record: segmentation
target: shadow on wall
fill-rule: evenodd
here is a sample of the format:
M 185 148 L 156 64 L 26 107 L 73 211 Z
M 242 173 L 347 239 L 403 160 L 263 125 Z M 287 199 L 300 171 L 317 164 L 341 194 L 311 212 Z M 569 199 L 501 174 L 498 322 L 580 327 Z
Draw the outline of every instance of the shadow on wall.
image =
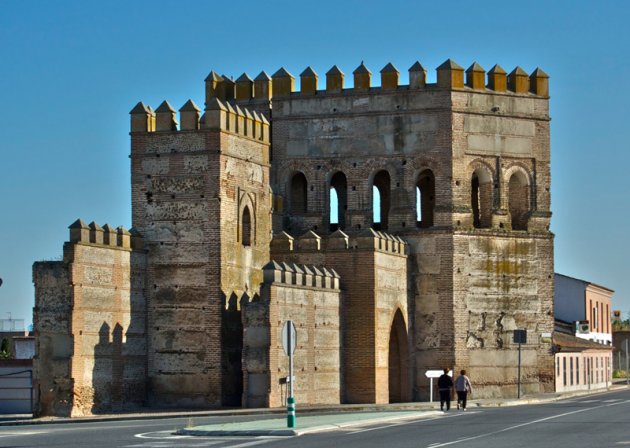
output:
M 144 334 L 139 334 L 139 326 L 143 316 L 132 314 L 131 322 L 126 332 L 121 324 L 116 322 L 112 329 L 109 322 L 103 321 L 98 332 L 98 342 L 93 348 L 93 364 L 90 378 L 88 375 L 89 368 L 88 359 L 84 364 L 86 371 L 84 394 L 75 394 L 75 400 L 86 400 L 82 403 L 78 402 L 74 405 L 85 415 L 138 409 L 146 404 L 146 363 Z
M 123 390 L 124 379 L 123 376 L 124 371 L 123 350 L 123 327 L 117 322 L 112 331 L 108 322 L 103 322 L 99 331 L 99 342 L 94 348 L 94 365 L 92 373 L 93 405 L 91 409 L 92 413 L 97 413 L 111 410 L 113 411 L 122 409 L 124 401 Z

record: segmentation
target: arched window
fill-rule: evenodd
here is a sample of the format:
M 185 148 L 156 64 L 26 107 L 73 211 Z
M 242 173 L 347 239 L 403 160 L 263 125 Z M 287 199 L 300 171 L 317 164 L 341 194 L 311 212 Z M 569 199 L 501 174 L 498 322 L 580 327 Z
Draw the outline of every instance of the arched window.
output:
M 331 179 L 330 188 L 329 204 L 330 230 L 332 231 L 345 228 L 345 215 L 347 208 L 347 183 L 346 176 L 341 172 L 336 172 Z
M 297 213 L 301 214 L 307 212 L 307 181 L 305 175 L 299 171 L 291 178 L 290 193 L 290 209 L 292 213 Z
M 433 227 L 433 220 L 435 201 L 435 181 L 434 176 L 431 170 L 424 170 L 419 177 L 416 186 L 416 201 L 417 223 L 417 227 L 424 228 Z
M 521 171 L 516 171 L 510 178 L 508 185 L 508 207 L 511 218 L 512 230 L 527 230 L 527 222 L 530 198 L 528 180 L 526 175 Z
M 252 232 L 251 217 L 249 207 L 245 207 L 243 211 L 241 223 L 241 241 L 243 246 L 251 246 L 252 236 Z
M 387 171 L 381 170 L 375 176 L 373 182 L 373 228 L 379 230 L 386 230 L 388 227 L 388 217 L 390 206 L 390 177 Z
M 471 206 L 473 214 L 473 226 L 476 228 L 489 228 L 491 225 L 492 209 L 492 201 L 493 191 L 492 178 L 488 171 L 484 169 L 478 169 L 472 174 L 471 183 Z

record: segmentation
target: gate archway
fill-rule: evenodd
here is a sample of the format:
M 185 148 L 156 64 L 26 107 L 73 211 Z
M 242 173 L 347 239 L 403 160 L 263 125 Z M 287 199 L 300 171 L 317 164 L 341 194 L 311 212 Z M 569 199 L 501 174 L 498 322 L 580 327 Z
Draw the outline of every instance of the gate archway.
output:
M 409 401 L 408 372 L 408 360 L 409 356 L 408 352 L 407 335 L 406 325 L 401 311 L 398 309 L 395 313 L 390 332 L 389 347 L 388 382 L 389 382 L 389 403 Z

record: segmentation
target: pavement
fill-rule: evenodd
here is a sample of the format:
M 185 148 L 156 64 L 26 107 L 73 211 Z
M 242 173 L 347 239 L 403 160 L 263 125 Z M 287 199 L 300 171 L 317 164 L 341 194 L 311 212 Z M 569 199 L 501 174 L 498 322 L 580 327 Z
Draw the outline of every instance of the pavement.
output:
M 178 431 L 178 434 L 210 436 L 292 436 L 347 427 L 434 417 L 441 415 L 439 401 L 384 404 L 312 406 L 301 407 L 297 403 L 297 423 L 295 428 L 287 428 L 286 408 L 231 409 L 175 411 L 171 410 L 143 409 L 137 412 L 106 414 L 70 418 L 54 417 L 34 418 L 30 415 L 7 415 L 0 417 L 0 426 L 93 422 L 188 417 L 190 421 L 187 427 Z M 519 399 L 512 398 L 508 399 L 493 398 L 485 399 L 469 399 L 468 408 L 511 406 L 552 402 L 568 398 L 627 388 L 626 384 L 618 384 L 610 387 L 596 390 L 537 394 L 525 396 Z M 195 417 L 219 417 L 222 416 L 262 416 L 253 420 L 194 426 Z M 268 418 L 276 414 L 279 418 Z M 459 412 L 452 408 L 450 412 Z

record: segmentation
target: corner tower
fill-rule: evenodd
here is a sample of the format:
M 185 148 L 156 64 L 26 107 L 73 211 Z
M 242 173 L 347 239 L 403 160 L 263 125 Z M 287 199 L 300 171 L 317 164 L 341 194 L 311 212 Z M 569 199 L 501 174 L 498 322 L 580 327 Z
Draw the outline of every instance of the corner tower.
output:
M 207 90 L 206 109 L 202 118 L 197 106 L 190 100 L 180 110 L 181 127 L 177 126 L 176 111 L 165 101 L 154 111 L 140 102 L 131 112 L 132 221 L 143 237 L 148 255 L 146 288 L 147 306 L 148 375 L 149 400 L 157 405 L 176 406 L 240 405 L 243 385 L 241 368 L 242 332 L 240 302 L 258 295 L 262 277 L 262 268 L 269 258 L 271 199 L 269 187 L 269 123 L 263 114 L 222 101 L 219 97 L 234 99 L 234 85 L 215 73 L 206 79 Z

